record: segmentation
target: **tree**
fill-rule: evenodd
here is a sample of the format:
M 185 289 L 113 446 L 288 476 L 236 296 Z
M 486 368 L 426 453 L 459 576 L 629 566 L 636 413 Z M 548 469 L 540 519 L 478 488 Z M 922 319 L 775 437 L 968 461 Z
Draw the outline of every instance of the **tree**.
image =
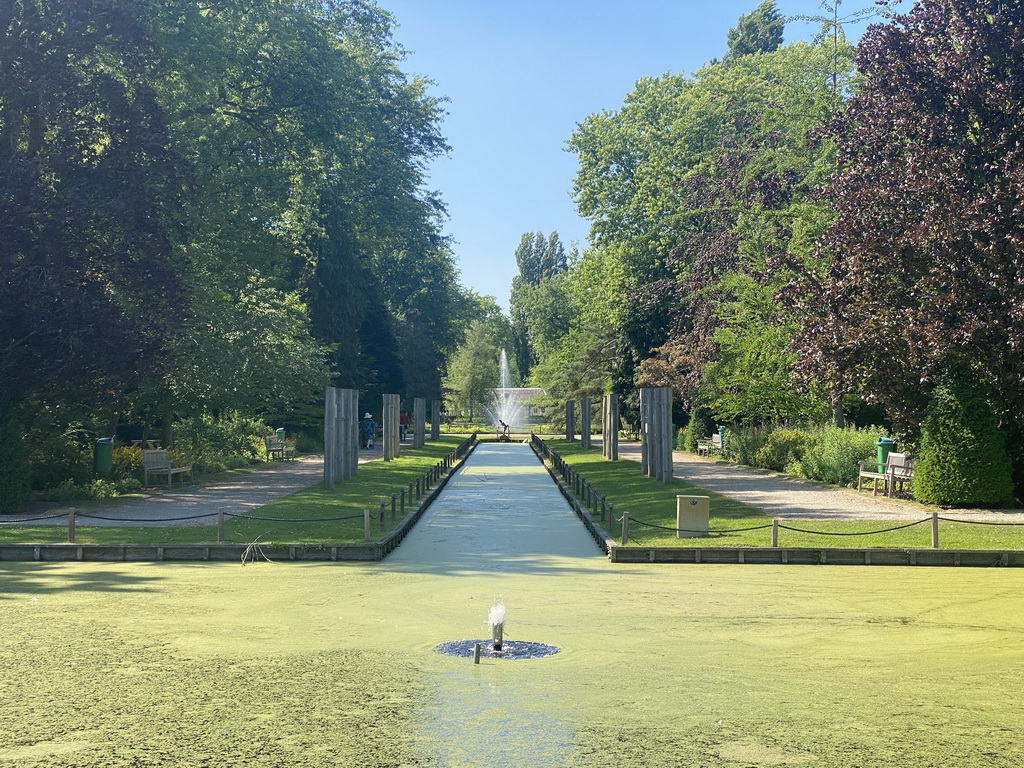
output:
M 538 360 L 538 344 L 543 342 L 541 338 L 560 337 L 568 332 L 568 326 L 558 308 L 558 277 L 568 270 L 568 259 L 557 232 L 552 232 L 546 238 L 542 232 L 523 234 L 515 253 L 519 274 L 513 278 L 510 300 L 510 306 L 514 337 L 514 359 L 521 376 L 525 379 Z M 553 320 L 558 324 L 550 329 L 548 322 Z
M 456 409 L 466 414 L 470 420 L 481 414 L 481 410 L 493 401 L 493 391 L 499 384 L 499 352 L 493 341 L 491 330 L 484 321 L 479 319 L 473 321 L 470 325 L 464 342 L 456 352 L 449 367 L 446 385 L 454 394 L 454 402 Z
M 1024 235 L 1024 127 L 1019 118 L 1024 108 L 1022 12 L 1019 4 L 976 0 L 935 0 L 868 30 L 857 53 L 864 86 L 832 128 L 840 143 L 840 171 L 824 191 L 838 216 L 817 247 L 820 269 L 795 272 L 789 292 L 803 314 L 794 346 L 802 373 L 838 387 L 858 387 L 885 406 L 899 430 L 916 439 L 938 375 L 954 364 L 973 366 L 980 383 L 993 391 L 998 415 L 1009 429 L 1009 443 L 1020 481 L 1024 458 L 1024 399 L 1019 384 L 1024 373 L 1024 329 L 1018 308 L 1024 304 L 1024 281 L 1019 279 Z
M 729 50 L 725 57 L 727 61 L 742 56 L 760 53 L 768 53 L 782 46 L 785 23 L 784 17 L 779 13 L 775 0 L 766 0 L 749 14 L 740 17 L 737 26 L 729 31 L 727 38 Z

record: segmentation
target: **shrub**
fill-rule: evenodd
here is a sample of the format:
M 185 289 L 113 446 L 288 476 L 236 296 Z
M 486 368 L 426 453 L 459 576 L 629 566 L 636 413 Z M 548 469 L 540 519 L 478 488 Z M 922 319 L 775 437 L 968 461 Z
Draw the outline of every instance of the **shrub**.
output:
M 685 449 L 695 453 L 697 450 L 698 441 L 708 439 L 718 428 L 709 410 L 704 407 L 698 407 L 692 413 L 686 433 L 686 440 Z
M 1012 464 L 1004 448 L 1005 441 L 992 408 L 972 375 L 963 369 L 950 372 L 935 390 L 929 403 L 923 423 L 919 457 L 915 465 L 913 488 L 915 497 L 922 502 L 959 506 L 972 505 L 1001 505 L 1013 500 Z
M 143 474 L 144 462 L 142 449 L 138 447 L 118 446 L 113 449 L 112 473 L 115 478 L 122 481 L 130 478 L 141 479 Z
M 29 475 L 23 442 L 21 425 L 12 414 L 5 418 L 0 418 L 0 434 L 4 435 L 0 441 L 0 512 L 18 512 L 29 499 L 30 493 Z
M 195 464 L 221 457 L 240 457 L 246 460 L 262 460 L 266 459 L 263 438 L 272 432 L 269 426 L 260 419 L 243 416 L 235 412 L 229 412 L 216 419 L 208 413 L 175 422 L 175 448 L 185 455 L 190 456 Z
M 787 429 L 780 429 L 768 434 L 755 456 L 756 466 L 777 471 L 784 471 L 788 467 L 800 461 L 804 454 L 806 447 L 814 442 L 813 438 L 803 430 Z
M 858 461 L 870 460 L 876 456 L 877 451 L 875 443 L 884 435 L 884 429 L 877 427 L 867 427 L 862 429 L 854 427 L 840 428 L 828 425 L 818 432 L 809 434 L 810 442 L 805 446 L 803 456 L 799 462 L 800 474 L 809 479 L 822 481 L 838 485 L 849 485 L 856 482 L 859 470 Z
M 722 454 L 724 458 L 744 465 L 755 466 L 756 456 L 764 444 L 765 430 L 759 427 L 747 427 L 733 426 L 726 430 Z
M 689 428 L 685 427 L 677 431 L 674 443 L 674 450 L 681 451 L 688 449 L 689 432 L 690 432 Z

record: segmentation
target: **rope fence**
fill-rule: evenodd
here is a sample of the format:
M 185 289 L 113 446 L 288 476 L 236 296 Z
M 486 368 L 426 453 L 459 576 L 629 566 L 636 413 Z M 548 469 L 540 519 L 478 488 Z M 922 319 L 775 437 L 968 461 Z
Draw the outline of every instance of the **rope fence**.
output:
M 930 517 L 907 523 L 869 531 L 843 532 L 819 531 L 788 525 L 778 519 L 766 524 L 744 528 L 726 529 L 696 530 L 656 524 L 631 517 L 629 512 L 625 511 L 619 516 L 613 515 L 613 505 L 561 457 L 536 435 L 531 434 L 531 444 L 537 454 L 551 465 L 552 469 L 563 479 L 564 485 L 574 496 L 577 502 L 596 518 L 607 522 L 610 528 L 615 523 L 621 523 L 621 542 L 623 547 L 629 543 L 629 526 L 631 522 L 643 527 L 679 534 L 706 536 L 710 533 L 721 536 L 768 529 L 772 530 L 771 547 L 779 548 L 779 530 L 819 536 L 840 536 L 845 537 L 878 535 L 916 527 L 931 522 L 932 549 L 940 549 L 939 522 L 968 525 L 1024 527 L 1024 522 L 1012 522 L 969 520 L 948 517 L 934 511 Z
M 299 524 L 340 522 L 363 518 L 364 522 L 364 541 L 370 541 L 372 537 L 371 522 L 376 520 L 379 532 L 383 533 L 389 506 L 392 523 L 397 522 L 399 511 L 404 518 L 407 505 L 411 511 L 418 503 L 477 443 L 477 433 L 473 433 L 470 437 L 421 476 L 380 502 L 376 513 L 367 508 L 356 514 L 332 517 L 304 518 L 286 518 L 262 516 L 243 513 L 232 513 L 220 508 L 216 513 L 210 512 L 195 515 L 157 518 L 113 517 L 80 512 L 72 508 L 64 512 L 0 521 L 0 525 L 29 525 L 36 522 L 67 517 L 68 543 L 74 543 L 78 518 L 130 524 L 135 523 L 174 523 L 216 517 L 217 543 L 225 543 L 224 529 L 226 518 L 264 522 Z

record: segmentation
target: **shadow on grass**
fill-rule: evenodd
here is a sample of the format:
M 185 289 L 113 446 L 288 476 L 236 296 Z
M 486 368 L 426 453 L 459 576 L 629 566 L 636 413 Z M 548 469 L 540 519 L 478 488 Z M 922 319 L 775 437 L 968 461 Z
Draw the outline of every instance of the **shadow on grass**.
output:
M 158 574 L 140 574 L 137 564 L 126 570 L 109 568 L 68 569 L 67 563 L 10 563 L 0 563 L 0 601 L 17 600 L 43 595 L 81 591 L 115 593 L 141 592 L 154 591 L 157 584 L 166 581 L 166 577 Z

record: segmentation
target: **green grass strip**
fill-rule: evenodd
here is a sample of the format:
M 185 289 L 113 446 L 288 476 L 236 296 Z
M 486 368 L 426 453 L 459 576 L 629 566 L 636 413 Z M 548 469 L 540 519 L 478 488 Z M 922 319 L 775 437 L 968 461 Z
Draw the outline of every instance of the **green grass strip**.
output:
M 767 547 L 771 545 L 771 529 L 733 533 L 728 531 L 765 525 L 772 520 L 758 509 L 720 494 L 700 488 L 678 478 L 668 485 L 644 476 L 638 462 L 626 460 L 612 461 L 605 460 L 599 449 L 583 449 L 578 441 L 567 441 L 563 439 L 545 439 L 546 444 L 614 505 L 616 520 L 627 510 L 632 520 L 629 531 L 630 544 L 641 546 L 680 546 Z M 931 522 L 900 530 L 870 535 L 852 535 L 881 530 L 913 521 L 882 519 L 878 520 L 790 520 L 782 523 L 820 534 L 780 530 L 779 545 L 787 547 L 882 548 L 931 548 Z M 941 521 L 939 544 L 944 549 L 1024 549 L 1024 527 L 982 525 Z M 710 536 L 698 539 L 680 539 L 675 535 L 677 495 L 701 495 L 710 497 Z M 617 522 L 608 531 L 617 541 L 621 541 L 621 525 Z M 636 524 L 638 520 L 674 530 L 668 531 Z M 943 517 L 957 518 L 955 510 L 943 511 Z
M 354 477 L 328 490 L 321 483 L 247 513 L 251 517 L 280 519 L 284 522 L 228 517 L 225 526 L 225 541 L 229 543 L 249 543 L 257 539 L 262 543 L 319 544 L 363 541 L 362 509 L 367 508 L 376 515 L 381 500 L 387 500 L 387 514 L 382 534 L 377 521 L 373 521 L 372 538 L 378 539 L 392 530 L 402 517 L 400 510 L 392 522 L 390 511 L 390 497 L 425 475 L 429 470 L 467 439 L 463 435 L 443 435 L 438 441 L 428 441 L 422 449 L 404 448 L 396 460 L 389 462 L 379 460 L 360 465 Z M 79 518 L 76 527 L 76 544 L 208 544 L 216 542 L 216 525 L 143 527 L 109 527 L 89 526 L 87 518 Z M 0 543 L 59 543 L 67 540 L 67 528 L 63 526 L 32 526 L 0 525 Z M 329 520 L 352 515 L 358 518 L 341 521 Z M 413 508 L 407 497 L 406 512 Z M 318 522 L 296 522 L 311 519 Z

